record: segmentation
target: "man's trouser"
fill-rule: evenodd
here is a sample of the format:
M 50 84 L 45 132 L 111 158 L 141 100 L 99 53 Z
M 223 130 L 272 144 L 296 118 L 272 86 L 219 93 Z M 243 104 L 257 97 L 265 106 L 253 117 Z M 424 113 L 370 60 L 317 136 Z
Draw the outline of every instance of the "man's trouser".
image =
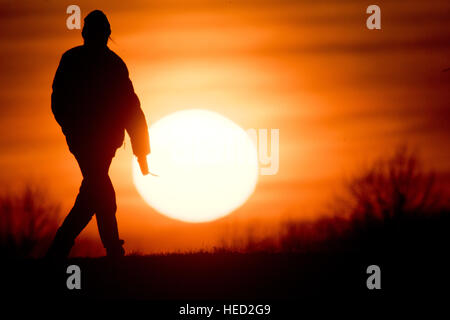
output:
M 122 246 L 123 241 L 119 239 L 116 217 L 116 199 L 114 189 L 108 174 L 113 155 L 102 154 L 99 150 L 96 152 L 73 152 L 81 170 L 83 177 L 82 183 L 74 205 L 57 232 L 52 244 L 46 256 L 51 257 L 64 258 L 68 256 L 76 238 L 89 222 L 94 214 L 96 215 L 97 224 L 101 240 L 109 256 L 119 256 L 124 254 Z

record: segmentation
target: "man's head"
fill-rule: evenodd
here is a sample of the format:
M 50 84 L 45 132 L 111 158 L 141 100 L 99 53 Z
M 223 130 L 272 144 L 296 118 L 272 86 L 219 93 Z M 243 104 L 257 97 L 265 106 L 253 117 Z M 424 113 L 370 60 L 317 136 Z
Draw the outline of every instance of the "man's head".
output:
M 82 32 L 82 36 L 86 45 L 103 47 L 107 45 L 108 39 L 111 33 L 110 25 L 108 20 L 106 16 L 102 11 L 98 10 L 94 10 L 87 15 L 84 19 L 84 24 Z

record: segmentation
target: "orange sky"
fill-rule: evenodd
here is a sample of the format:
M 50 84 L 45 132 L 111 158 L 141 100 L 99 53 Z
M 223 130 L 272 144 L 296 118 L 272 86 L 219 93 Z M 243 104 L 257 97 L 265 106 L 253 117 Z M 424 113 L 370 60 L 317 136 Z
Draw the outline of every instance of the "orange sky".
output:
M 219 112 L 245 128 L 280 128 L 280 166 L 277 176 L 261 176 L 255 192 L 244 206 L 220 221 L 195 225 L 174 221 L 159 214 L 145 204 L 134 188 L 131 175 L 131 148 L 128 140 L 125 148 L 119 149 L 110 171 L 117 195 L 119 228 L 128 248 L 144 251 L 179 250 L 212 245 L 239 226 L 261 219 L 263 228 L 272 228 L 263 221 L 278 221 L 281 216 L 312 217 L 339 186 L 339 181 L 358 167 L 403 142 L 419 150 L 427 165 L 448 176 L 450 165 L 448 112 L 450 72 L 441 72 L 450 66 L 450 2 L 435 0 L 376 1 L 381 8 L 382 30 L 370 32 L 365 25 L 365 9 L 371 3 L 364 1 L 237 1 L 233 0 L 159 1 L 50 1 L 0 1 L 0 151 L 0 185 L 8 188 L 28 181 L 41 182 L 61 203 L 65 214 L 72 205 L 82 177 L 50 110 L 51 83 L 61 55 L 65 50 L 82 43 L 80 30 L 66 30 L 66 7 L 71 4 L 79 5 L 84 16 L 93 9 L 101 9 L 108 15 L 112 29 L 110 48 L 124 59 L 145 113 L 150 124 L 175 111 L 192 108 L 202 108 Z M 85 234 L 96 234 L 95 224 L 91 223 Z

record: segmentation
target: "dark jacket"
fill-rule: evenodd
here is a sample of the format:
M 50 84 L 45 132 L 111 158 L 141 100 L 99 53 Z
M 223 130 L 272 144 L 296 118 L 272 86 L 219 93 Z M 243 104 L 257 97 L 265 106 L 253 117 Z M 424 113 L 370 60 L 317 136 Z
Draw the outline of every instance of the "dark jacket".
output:
M 140 103 L 129 77 L 128 70 L 122 59 L 107 47 L 94 49 L 84 46 L 79 46 L 69 50 L 63 54 L 52 85 L 51 107 L 56 120 L 61 127 L 70 149 L 73 153 L 86 151 L 110 153 L 114 154 L 117 148 L 123 144 L 124 138 L 124 129 L 128 132 L 131 140 L 133 152 L 136 156 L 146 156 L 150 151 L 148 132 L 145 116 L 140 107 Z

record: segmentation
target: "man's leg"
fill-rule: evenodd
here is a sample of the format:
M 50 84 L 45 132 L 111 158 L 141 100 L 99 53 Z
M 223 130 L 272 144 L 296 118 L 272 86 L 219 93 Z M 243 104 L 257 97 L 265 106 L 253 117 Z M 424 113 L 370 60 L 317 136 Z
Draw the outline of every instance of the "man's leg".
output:
M 74 153 L 83 175 L 83 181 L 74 206 L 59 229 L 51 246 L 47 254 L 48 257 L 52 257 L 63 258 L 67 257 L 74 243 L 74 240 L 90 221 L 95 212 L 100 236 L 108 255 L 117 256 L 125 255 L 122 247 L 123 241 L 119 239 L 117 223 L 115 215 L 116 211 L 116 203 L 115 192 L 108 174 L 110 164 L 114 155 L 109 156 L 98 152 L 78 152 Z
M 76 159 L 82 173 L 83 179 L 80 189 L 73 207 L 58 230 L 51 246 L 47 253 L 47 257 L 54 258 L 67 258 L 74 243 L 75 239 L 87 225 L 90 221 L 95 212 L 95 190 L 96 186 L 92 182 L 96 180 L 96 176 L 104 166 L 100 158 L 92 155 L 91 148 L 80 148 L 74 149 L 69 147 L 69 149 Z
M 111 181 L 106 171 L 106 175 L 102 176 L 99 182 L 98 191 L 96 198 L 96 217 L 99 234 L 108 256 L 124 256 L 123 242 L 119 237 L 116 215 L 116 211 L 117 209 L 115 192 Z
M 86 179 L 83 179 L 81 186 L 74 205 L 57 232 L 50 248 L 47 253 L 47 257 L 52 258 L 67 258 L 74 243 L 74 240 L 90 221 L 94 213 L 94 209 L 90 202 L 89 187 Z

